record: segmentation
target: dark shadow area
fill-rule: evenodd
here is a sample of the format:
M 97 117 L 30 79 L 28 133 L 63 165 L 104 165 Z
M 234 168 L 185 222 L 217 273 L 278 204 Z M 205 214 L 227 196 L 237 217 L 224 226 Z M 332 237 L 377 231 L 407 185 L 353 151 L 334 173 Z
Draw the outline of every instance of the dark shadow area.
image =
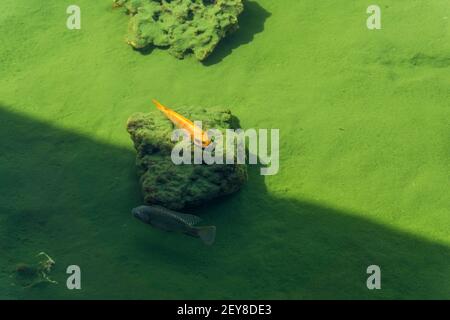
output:
M 16 295 L 36 294 L 36 298 L 40 298 L 41 291 L 28 290 L 15 292 L 18 288 L 11 286 L 9 276 L 15 265 L 20 262 L 33 263 L 38 252 L 45 251 L 56 260 L 56 267 L 60 269 L 59 279 L 56 273 L 56 280 L 62 283 L 58 292 L 63 292 L 65 285 L 65 266 L 70 265 L 71 257 L 82 256 L 84 260 L 89 260 L 99 254 L 99 250 L 106 250 L 120 235 L 111 233 L 111 228 L 120 229 L 131 218 L 130 208 L 142 202 L 135 167 L 135 156 L 132 151 L 94 141 L 83 135 L 57 128 L 49 124 L 10 112 L 0 102 L 0 135 L 2 150 L 0 154 L 0 250 L 0 298 L 14 298 L 6 294 L 7 290 L 13 290 Z M 50 295 L 55 294 L 56 286 L 49 286 Z M 112 129 L 125 131 L 125 127 Z
M 264 26 L 265 22 L 271 15 L 271 14 L 254 1 L 244 1 L 244 12 L 238 17 L 239 25 L 239 29 L 235 32 L 222 39 L 210 56 L 205 59 L 202 63 L 207 66 L 211 66 L 220 62 L 234 50 L 241 46 L 249 43 L 253 40 L 255 35 L 264 31 Z
M 365 219 L 358 215 L 312 203 L 274 197 L 266 189 L 265 180 L 256 167 L 250 167 L 249 183 L 238 194 L 199 208 L 196 212 L 203 216 L 206 224 L 215 224 L 218 229 L 216 243 L 211 247 L 204 246 L 196 239 L 154 230 L 132 218 L 130 209 L 142 202 L 134 165 L 135 154 L 132 150 L 101 143 L 79 134 L 8 111 L 0 104 L 0 136 L 2 148 L 0 155 L 0 290 L 1 298 L 191 298 L 271 298 L 275 299 L 330 298 L 449 298 L 450 248 Z M 61 284 L 28 290 L 11 286 L 9 275 L 14 264 L 31 259 L 40 251 L 45 251 L 55 258 L 57 268 L 53 277 Z M 65 266 L 79 264 L 83 271 L 83 290 L 77 292 L 65 289 Z M 382 290 L 370 291 L 366 288 L 366 268 L 373 264 L 380 265 L 382 272 Z
M 152 45 L 149 45 L 143 48 L 137 49 L 133 47 L 132 46 L 132 50 L 139 53 L 144 56 L 150 55 L 153 51 L 156 48 Z M 165 48 L 161 48 L 159 49 L 163 49 Z
M 249 182 L 240 193 L 234 196 L 231 208 L 222 200 L 216 204 L 202 207 L 200 213 L 204 215 L 210 214 L 210 221 L 215 223 L 220 233 L 216 246 L 221 248 L 233 246 L 236 263 L 241 263 L 240 267 L 249 283 L 261 283 L 260 289 L 243 293 L 238 298 L 273 299 L 271 298 L 314 299 L 424 299 L 449 297 L 450 279 L 450 248 L 366 219 L 355 213 L 342 211 L 315 203 L 286 198 L 282 199 L 272 196 L 267 190 L 264 176 L 261 176 L 258 166 L 249 166 Z M 382 271 L 382 290 L 368 290 L 366 286 L 368 275 L 366 271 L 369 265 L 379 265 Z M 252 264 L 245 264 L 247 255 L 252 255 Z M 224 277 L 232 268 L 225 268 Z

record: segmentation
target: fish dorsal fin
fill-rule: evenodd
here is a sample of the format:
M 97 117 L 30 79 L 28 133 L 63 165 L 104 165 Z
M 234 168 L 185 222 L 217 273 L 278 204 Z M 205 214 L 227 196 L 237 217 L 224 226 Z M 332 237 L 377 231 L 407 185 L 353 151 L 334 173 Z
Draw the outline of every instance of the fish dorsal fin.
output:
M 199 217 L 194 215 L 188 214 L 178 213 L 178 212 L 175 214 L 187 224 L 191 226 L 198 224 L 198 223 L 203 220 Z

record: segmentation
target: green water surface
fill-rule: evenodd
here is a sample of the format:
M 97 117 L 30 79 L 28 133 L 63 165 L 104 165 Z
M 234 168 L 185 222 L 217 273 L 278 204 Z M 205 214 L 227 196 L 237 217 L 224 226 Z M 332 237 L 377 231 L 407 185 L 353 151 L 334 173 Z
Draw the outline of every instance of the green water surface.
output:
M 85 298 L 190 299 L 207 298 L 337 299 L 450 298 L 450 205 L 449 186 L 450 164 L 450 3 L 446 0 L 378 0 L 382 13 L 382 29 L 370 31 L 366 26 L 366 9 L 374 1 L 255 0 L 246 2 L 239 31 L 224 41 L 204 64 L 191 57 L 179 61 L 160 48 L 139 54 L 124 43 L 128 19 L 122 10 L 112 10 L 111 0 L 76 0 L 70 1 L 2 0 L 0 4 L 0 271 L 0 299 L 66 299 Z M 133 219 L 130 210 L 142 202 L 134 161 L 134 150 L 124 125 L 132 112 L 150 110 L 152 97 L 175 109 L 178 105 L 219 106 L 229 107 L 245 128 L 280 128 L 280 170 L 278 175 L 263 177 L 256 168 L 251 168 L 249 182 L 240 193 L 195 210 L 209 224 L 217 225 L 217 242 L 209 248 L 196 239 L 160 232 Z M 32 262 L 39 251 L 45 251 L 57 262 L 51 276 L 60 283 L 26 288 L 12 284 L 11 272 L 18 262 Z M 65 287 L 67 265 L 79 265 L 82 271 L 82 289 L 70 291 Z M 82 30 L 66 29 L 66 8 L 73 3 L 81 7 Z M 373 264 L 382 267 L 382 290 L 368 290 L 366 268 Z

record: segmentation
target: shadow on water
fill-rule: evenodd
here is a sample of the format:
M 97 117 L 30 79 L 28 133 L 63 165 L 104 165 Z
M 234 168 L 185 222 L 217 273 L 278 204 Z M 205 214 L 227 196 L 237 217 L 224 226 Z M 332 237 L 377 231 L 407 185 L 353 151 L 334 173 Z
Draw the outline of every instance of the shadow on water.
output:
M 367 220 L 358 215 L 295 199 L 281 199 L 268 194 L 264 180 L 256 168 L 251 168 L 249 182 L 238 194 L 197 209 L 207 224 L 216 224 L 218 231 L 216 243 L 211 247 L 204 246 L 196 239 L 154 230 L 132 218 L 129 210 L 140 203 L 141 199 L 134 166 L 134 151 L 91 140 L 87 137 L 8 111 L 0 104 L 0 136 L 2 148 L 0 161 L 0 298 L 72 298 L 75 293 L 78 298 L 303 298 L 449 298 L 450 248 Z M 59 272 L 54 275 L 61 285 L 26 290 L 11 286 L 9 275 L 14 264 L 32 258 L 38 251 L 47 251 L 57 262 Z M 65 266 L 76 263 L 83 269 L 83 290 L 78 293 L 65 289 Z M 366 287 L 366 267 L 374 263 L 382 268 L 382 291 L 369 291 Z
M 202 212 L 212 212 L 211 218 L 222 232 L 216 244 L 219 247 L 228 247 L 231 243 L 235 244 L 236 261 L 245 261 L 248 254 L 252 256 L 254 264 L 247 266 L 246 279 L 255 284 L 264 282 L 260 290 L 272 289 L 271 294 L 261 292 L 250 295 L 255 298 L 315 298 L 320 299 L 353 298 L 394 298 L 398 299 L 413 298 L 450 297 L 450 248 L 371 221 L 351 212 L 346 212 L 314 203 L 287 198 L 283 199 L 270 195 L 265 186 L 264 177 L 259 174 L 259 169 L 250 167 L 249 182 L 240 193 L 236 195 L 231 208 L 220 202 L 217 207 L 203 208 Z M 382 290 L 369 291 L 366 286 L 367 267 L 374 264 L 380 266 L 382 273 Z M 245 262 L 240 267 L 245 268 Z
M 153 45 L 149 45 L 143 48 L 135 49 L 137 48 L 132 48 L 133 51 L 137 52 L 142 55 L 145 56 L 150 55 L 153 51 L 155 47 Z M 161 48 L 159 49 L 163 49 L 165 48 Z
M 235 32 L 223 39 L 221 41 L 212 53 L 203 63 L 204 65 L 209 66 L 219 63 L 234 50 L 241 46 L 249 43 L 253 40 L 255 35 L 264 31 L 264 26 L 265 22 L 271 15 L 271 14 L 254 1 L 244 1 L 244 12 L 238 17 L 239 25 L 239 29 Z

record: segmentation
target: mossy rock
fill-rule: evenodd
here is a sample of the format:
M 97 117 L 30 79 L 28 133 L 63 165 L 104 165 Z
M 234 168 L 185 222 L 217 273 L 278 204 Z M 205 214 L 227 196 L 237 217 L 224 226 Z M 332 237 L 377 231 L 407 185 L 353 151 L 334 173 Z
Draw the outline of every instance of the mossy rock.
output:
M 240 189 L 247 179 L 247 170 L 245 164 L 216 164 L 186 164 L 176 165 L 172 162 L 171 155 L 172 150 L 176 143 L 171 141 L 172 132 L 175 128 L 171 121 L 162 114 L 157 110 L 150 113 L 136 113 L 128 119 L 127 129 L 130 134 L 137 152 L 137 167 L 145 203 L 150 204 L 158 204 L 170 209 L 179 210 L 184 208 L 197 206 L 216 198 L 234 193 Z M 203 130 L 217 129 L 224 133 L 226 129 L 236 129 L 240 126 L 238 120 L 226 109 L 208 109 L 188 107 L 180 107 L 175 110 L 193 121 L 202 121 Z
M 210 55 L 218 44 L 220 40 L 238 28 L 238 17 L 244 8 L 241 0 L 120 0 L 114 0 L 114 7 L 124 6 L 131 17 L 127 42 L 135 48 L 140 49 L 150 46 L 167 47 L 170 54 L 181 59 L 187 54 L 193 53 L 196 58 L 201 61 Z

